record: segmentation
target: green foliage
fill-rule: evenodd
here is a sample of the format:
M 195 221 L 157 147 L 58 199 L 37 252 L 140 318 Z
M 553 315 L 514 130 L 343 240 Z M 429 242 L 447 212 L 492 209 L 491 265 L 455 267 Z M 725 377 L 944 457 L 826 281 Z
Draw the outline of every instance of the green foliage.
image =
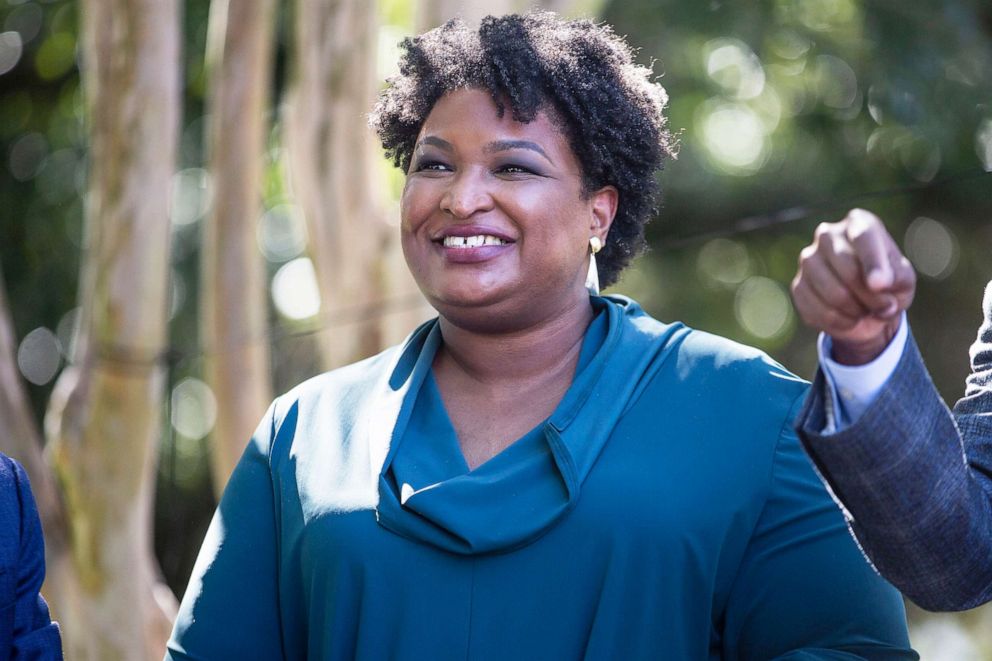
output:
M 669 91 L 671 127 L 680 135 L 680 154 L 663 175 L 664 206 L 649 231 L 654 250 L 641 264 L 657 278 L 631 275 L 629 285 L 649 301 L 659 300 L 654 312 L 762 346 L 807 377 L 814 367 L 813 338 L 786 312 L 776 333 L 768 315 L 781 314 L 772 282 L 784 293 L 795 271 L 796 257 L 818 222 L 839 219 L 850 206 L 865 206 L 882 215 L 899 241 L 919 216 L 939 221 L 935 231 L 950 237 L 950 264 L 932 277 L 922 272 L 917 303 L 911 313 L 913 327 L 940 385 L 950 400 L 960 396 L 967 367 L 966 348 L 974 334 L 982 285 L 992 276 L 992 263 L 986 258 L 992 245 L 992 176 L 974 177 L 992 165 L 978 154 L 990 140 L 979 135 L 992 114 L 992 12 L 987 4 L 963 0 L 915 5 L 834 0 L 769 0 L 747 3 L 622 0 L 608 3 L 603 18 L 641 48 L 641 61 L 653 64 Z M 936 248 L 925 243 L 906 247 L 911 258 L 927 260 Z M 728 275 L 726 257 L 713 258 L 714 251 L 737 256 L 739 271 Z M 711 233 L 732 235 L 713 245 Z M 864 195 L 895 189 L 891 195 Z
M 55 331 L 61 323 L 63 344 L 72 321 L 68 314 L 75 305 L 80 251 L 83 247 L 83 196 L 86 172 L 83 113 L 75 64 L 77 24 L 74 2 L 55 1 L 42 4 L 34 2 L 6 3 L 0 6 L 0 30 L 17 34 L 21 46 L 18 58 L 5 48 L 4 59 L 17 62 L 0 77 L 0 258 L 17 333 L 20 338 L 41 325 Z M 47 398 L 49 386 L 31 386 L 29 391 L 40 420 Z

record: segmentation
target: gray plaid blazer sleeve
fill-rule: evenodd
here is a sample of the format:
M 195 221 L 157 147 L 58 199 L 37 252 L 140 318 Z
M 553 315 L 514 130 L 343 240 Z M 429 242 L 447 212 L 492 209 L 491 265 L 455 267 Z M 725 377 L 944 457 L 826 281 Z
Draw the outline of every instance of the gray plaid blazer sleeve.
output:
M 804 445 L 825 484 L 844 511 L 855 537 L 878 571 L 918 605 L 929 610 L 964 610 L 992 600 L 992 281 L 985 291 L 984 321 L 971 351 L 972 368 L 965 395 L 950 411 L 938 396 L 911 335 L 897 368 L 872 405 L 856 423 L 832 435 L 821 434 L 833 406 L 823 375 L 819 373 L 795 425 Z

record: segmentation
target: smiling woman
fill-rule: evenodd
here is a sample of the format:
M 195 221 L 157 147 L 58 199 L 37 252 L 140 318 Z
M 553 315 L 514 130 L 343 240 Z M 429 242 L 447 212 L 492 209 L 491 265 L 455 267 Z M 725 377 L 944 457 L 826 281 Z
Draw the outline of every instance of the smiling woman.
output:
M 488 91 L 461 88 L 440 98 L 423 124 L 410 165 L 401 203 L 401 230 L 405 257 L 425 296 L 446 320 L 461 326 L 477 322 L 488 328 L 495 313 L 508 324 L 518 320 L 522 326 L 538 324 L 534 311 L 553 319 L 567 310 L 589 308 L 584 282 L 589 263 L 588 246 L 591 237 L 604 241 L 617 208 L 618 189 L 608 185 L 588 194 L 584 191 L 581 166 L 562 132 L 546 112 L 538 112 L 533 120 L 524 124 L 501 112 Z
M 404 62 L 373 113 L 372 122 L 392 159 L 406 171 L 400 226 L 406 263 L 439 316 L 415 330 L 402 346 L 306 382 L 274 401 L 228 485 L 187 589 L 167 658 L 462 659 L 707 659 L 832 658 L 911 659 L 900 598 L 866 563 L 799 447 L 790 425 L 807 385 L 754 349 L 647 316 L 630 298 L 592 296 L 585 285 L 593 265 L 609 285 L 643 245 L 643 228 L 656 201 L 656 173 L 670 150 L 662 112 L 666 95 L 608 27 L 541 14 L 487 18 L 477 31 L 455 21 L 406 43 Z

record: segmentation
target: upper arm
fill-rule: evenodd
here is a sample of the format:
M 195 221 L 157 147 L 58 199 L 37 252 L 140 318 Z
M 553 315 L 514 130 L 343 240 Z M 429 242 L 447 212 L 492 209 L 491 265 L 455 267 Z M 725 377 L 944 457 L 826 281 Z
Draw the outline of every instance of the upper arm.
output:
M 283 659 L 278 599 L 276 538 L 277 531 L 273 492 L 268 453 L 272 438 L 273 412 L 270 408 L 235 469 L 218 506 L 201 548 L 185 593 L 165 659 Z
M 917 659 L 909 644 L 901 595 L 873 571 L 849 535 L 842 516 L 813 472 L 791 428 L 786 424 L 776 449 L 767 498 L 742 560 L 727 605 L 724 630 L 724 651 L 726 659 L 842 659 L 846 658 Z

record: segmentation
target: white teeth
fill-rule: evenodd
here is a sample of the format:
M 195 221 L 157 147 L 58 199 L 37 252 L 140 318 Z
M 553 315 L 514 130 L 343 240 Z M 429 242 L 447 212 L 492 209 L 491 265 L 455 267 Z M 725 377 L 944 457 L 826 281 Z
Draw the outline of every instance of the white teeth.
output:
M 443 240 L 444 247 L 467 248 L 486 246 L 505 245 L 508 242 L 491 235 L 476 235 L 463 237 L 455 236 L 446 236 Z

